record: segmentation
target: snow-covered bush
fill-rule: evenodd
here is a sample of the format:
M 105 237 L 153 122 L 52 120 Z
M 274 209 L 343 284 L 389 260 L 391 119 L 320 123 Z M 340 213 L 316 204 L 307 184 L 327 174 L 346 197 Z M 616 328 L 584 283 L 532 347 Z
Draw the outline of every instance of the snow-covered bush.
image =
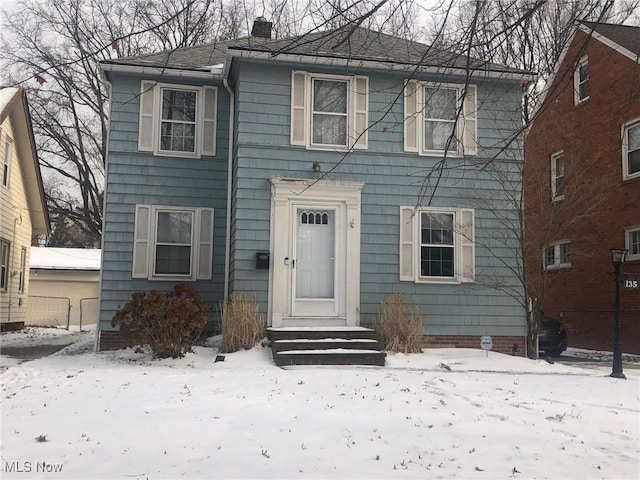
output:
M 422 336 L 424 320 L 422 316 L 415 305 L 407 307 L 401 294 L 393 294 L 385 297 L 380 305 L 378 315 L 375 320 L 374 327 L 377 333 L 379 339 L 383 344 L 385 349 L 390 351 L 406 353 L 420 353 L 422 345 Z
M 117 311 L 111 322 L 112 326 L 119 326 L 122 333 L 135 344 L 149 344 L 156 358 L 178 358 L 191 351 L 191 347 L 202 339 L 208 319 L 207 314 L 211 310 L 211 306 L 203 300 L 197 288 L 189 284 L 177 284 L 172 291 L 164 293 L 153 290 L 147 292 L 139 291 L 132 294 L 132 299 Z
M 245 293 L 240 292 L 236 292 L 231 295 L 229 300 L 222 305 L 222 340 L 220 347 L 220 352 L 233 352 L 242 349 L 249 349 L 254 347 L 264 336 L 264 325 L 262 316 L 258 311 L 258 307 L 255 298 L 250 299 Z

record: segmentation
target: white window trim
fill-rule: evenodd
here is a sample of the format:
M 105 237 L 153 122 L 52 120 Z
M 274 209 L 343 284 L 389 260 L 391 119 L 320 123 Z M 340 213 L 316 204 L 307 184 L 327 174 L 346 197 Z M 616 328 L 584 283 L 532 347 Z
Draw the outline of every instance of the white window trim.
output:
M 153 81 L 143 80 L 141 83 L 138 151 L 149 151 L 158 156 L 190 158 L 200 158 L 204 156 L 216 156 L 217 120 L 217 111 L 218 89 L 214 86 L 197 86 L 163 83 Z M 191 92 L 196 92 L 196 129 L 195 152 L 163 150 L 160 147 L 160 136 L 162 120 L 161 116 L 162 106 L 162 91 L 166 89 Z M 205 103 L 207 94 L 212 96 L 214 114 L 211 118 L 205 117 Z M 151 130 L 151 139 L 142 139 L 143 123 Z M 152 113 L 144 113 L 143 103 L 152 102 Z M 204 148 L 205 137 L 212 139 L 212 149 Z M 205 129 L 205 123 L 210 128 Z
M 559 158 L 563 158 L 563 165 L 564 163 L 564 151 L 558 151 L 551 155 L 551 193 L 552 201 L 555 202 L 563 200 L 565 197 L 565 195 L 556 195 L 556 181 L 558 177 L 556 169 L 556 160 Z M 566 165 L 564 165 L 564 169 L 563 178 L 565 178 L 564 187 L 566 193 Z
M 571 267 L 571 260 L 567 263 L 561 263 L 561 246 L 567 244 L 569 245 L 569 251 L 571 257 L 571 242 L 568 240 L 561 240 L 559 241 L 551 242 L 544 247 L 542 251 L 542 264 L 545 271 L 558 269 L 569 268 Z M 554 265 L 547 265 L 547 249 L 552 247 L 554 248 Z
M 452 284 L 471 283 L 475 282 L 475 213 L 473 209 L 438 207 L 417 207 L 401 206 L 400 211 L 400 243 L 399 247 L 400 257 L 399 261 L 400 275 L 400 281 L 409 281 L 422 284 Z M 454 214 L 454 277 L 421 277 L 420 272 L 420 249 L 421 245 L 420 238 L 420 214 L 426 212 Z M 410 256 L 411 272 L 403 272 L 404 256 L 407 252 Z M 406 221 L 410 223 L 407 234 L 410 230 L 411 239 L 407 239 L 403 233 L 406 226 L 402 223 Z M 465 225 L 463 220 L 466 216 L 471 224 Z M 465 265 L 465 254 L 467 258 Z
M 628 254 L 626 258 L 627 261 L 631 261 L 640 260 L 640 253 L 636 254 L 632 254 L 631 249 L 631 232 L 638 232 L 640 235 L 640 225 L 636 225 L 629 227 L 625 228 L 625 247 L 628 251 Z
M 457 90 L 457 99 L 456 112 L 461 111 L 456 120 L 456 128 L 457 150 L 445 152 L 447 156 L 456 157 L 468 156 L 477 154 L 477 86 L 473 84 L 463 84 L 416 81 L 406 81 L 405 86 L 404 138 L 405 151 L 416 151 L 419 155 L 430 156 L 446 155 L 444 150 L 428 150 L 424 148 L 424 128 L 425 118 L 424 114 L 425 104 L 424 91 L 426 87 L 433 88 L 448 88 Z M 408 145 L 407 137 L 409 128 L 414 129 L 417 145 L 413 146 Z M 411 112 L 407 111 L 409 102 L 415 102 Z M 408 98 L 407 92 L 410 92 L 416 96 L 415 100 Z M 464 102 L 460 111 L 460 101 Z M 416 86 L 410 88 L 410 83 Z M 466 87 L 466 94 L 462 99 Z
M 291 130 L 290 141 L 291 145 L 300 145 L 310 150 L 335 151 L 364 150 L 368 148 L 369 105 L 368 80 L 367 76 L 324 74 L 293 70 L 292 74 L 291 99 Z M 347 83 L 347 123 L 346 130 L 347 145 L 316 144 L 312 143 L 313 123 L 313 80 L 324 80 L 343 81 Z M 294 122 L 302 122 L 303 126 L 302 133 L 302 138 L 296 138 L 294 127 Z M 364 109 L 358 108 L 359 98 L 364 104 Z M 296 82 L 296 77 L 305 79 L 300 84 Z M 302 88 L 304 92 L 296 92 L 295 88 Z M 299 96 L 303 97 L 301 103 L 296 100 Z M 359 123 L 361 124 L 361 132 L 358 128 Z
M 580 98 L 580 88 L 579 90 L 580 82 L 580 67 L 588 64 L 588 56 L 583 56 L 576 65 L 574 72 L 574 104 L 576 106 L 585 102 L 590 98 L 590 94 L 583 98 Z M 587 81 L 590 85 L 590 71 Z M 591 87 L 589 84 L 589 88 Z
M 194 281 L 202 279 L 212 279 L 212 261 L 214 210 L 210 208 L 152 205 L 136 205 L 136 211 L 134 223 L 134 240 L 132 266 L 132 278 L 143 278 L 156 281 Z M 155 274 L 155 252 L 157 244 L 157 220 L 159 212 L 183 212 L 192 214 L 192 220 L 190 270 L 189 275 L 165 274 Z M 199 272 L 201 256 L 208 259 L 207 271 Z M 204 216 L 209 216 L 210 229 L 205 230 Z
M 629 163 L 628 159 L 629 147 L 629 140 L 628 135 L 630 129 L 636 127 L 640 127 L 640 118 L 635 118 L 622 126 L 621 136 L 622 138 L 622 162 L 623 180 L 627 180 L 636 178 L 640 178 L 640 171 L 633 173 L 629 173 Z
M 10 189 L 11 181 L 11 170 L 13 154 L 13 139 L 7 135 L 5 135 L 4 150 L 3 154 L 4 156 L 4 161 L 0 175 L 2 175 L 2 186 L 7 189 Z M 4 172 L 5 167 L 7 172 L 5 179 Z

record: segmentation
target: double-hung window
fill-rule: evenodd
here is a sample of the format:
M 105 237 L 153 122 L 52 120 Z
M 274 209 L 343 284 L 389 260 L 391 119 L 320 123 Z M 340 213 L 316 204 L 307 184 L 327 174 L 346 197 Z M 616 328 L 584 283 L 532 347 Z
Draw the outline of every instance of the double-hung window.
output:
M 640 260 L 640 226 L 634 226 L 626 229 L 625 234 L 625 238 L 626 248 L 628 251 L 628 260 Z
M 622 144 L 623 164 L 623 178 L 626 179 L 640 177 L 640 119 L 637 119 L 623 126 L 622 136 L 623 140 Z
M 548 244 L 543 251 L 543 265 L 545 270 L 560 268 L 569 268 L 571 265 L 571 250 L 569 241 L 560 241 Z
M 348 81 L 317 78 L 312 78 L 312 133 L 311 146 L 325 146 L 348 147 L 348 115 L 349 85 Z
M 400 207 L 400 280 L 421 283 L 450 283 L 473 282 L 475 277 L 474 210 L 468 209 L 421 207 Z
M 148 205 L 137 205 L 135 218 L 133 264 L 132 278 L 147 278 L 151 280 L 185 280 L 210 279 L 212 270 L 213 220 L 213 209 Z
M 216 139 L 217 87 L 199 87 L 165 84 L 149 81 L 141 81 L 140 116 L 138 147 L 139 151 L 149 151 L 157 155 L 188 157 L 199 157 L 203 155 L 215 155 Z
M 161 95 L 160 138 L 159 150 L 162 152 L 175 152 L 196 153 L 197 100 L 198 92 L 191 90 L 180 90 L 169 88 L 161 88 Z
M 9 274 L 10 262 L 10 243 L 4 239 L 0 239 L 0 291 L 7 291 L 8 287 Z
M 551 155 L 551 183 L 552 201 L 558 201 L 564 199 L 565 193 L 565 175 L 564 156 L 563 152 L 558 152 Z
M 475 85 L 430 83 L 412 80 L 405 83 L 404 96 L 404 150 L 408 152 L 416 152 L 421 155 L 450 155 L 457 156 L 477 154 L 477 89 Z
M 584 56 L 577 64 L 574 73 L 574 104 L 577 105 L 587 100 L 590 96 L 589 79 L 589 72 L 588 57 Z
M 339 150 L 358 149 L 366 149 L 368 140 L 368 77 L 355 76 L 322 75 L 301 71 L 292 71 L 291 103 L 291 144 L 303 146 L 309 149 Z

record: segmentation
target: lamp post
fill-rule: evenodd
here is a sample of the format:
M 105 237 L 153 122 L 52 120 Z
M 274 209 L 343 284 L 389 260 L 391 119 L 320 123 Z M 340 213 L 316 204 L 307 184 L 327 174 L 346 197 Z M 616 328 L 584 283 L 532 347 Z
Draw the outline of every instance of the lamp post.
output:
M 625 258 L 628 250 L 624 249 L 611 249 L 612 259 L 614 265 L 615 287 L 615 335 L 614 340 L 613 363 L 611 377 L 620 378 L 626 378 L 623 372 L 622 363 L 622 347 L 620 323 L 620 294 L 621 272 L 621 265 L 625 262 Z

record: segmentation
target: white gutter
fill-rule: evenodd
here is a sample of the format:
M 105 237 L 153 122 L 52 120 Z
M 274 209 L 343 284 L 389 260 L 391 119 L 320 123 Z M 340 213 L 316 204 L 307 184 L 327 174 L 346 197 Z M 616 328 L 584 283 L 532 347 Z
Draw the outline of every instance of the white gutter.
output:
M 168 67 L 156 67 L 132 65 L 108 64 L 100 63 L 100 70 L 103 72 L 111 72 L 127 74 L 158 75 L 172 76 L 176 77 L 209 79 L 220 79 L 222 75 L 222 69 L 217 65 L 209 68 L 211 70 L 196 70 L 176 69 Z
M 230 66 L 230 62 L 225 62 L 222 77 L 223 84 L 229 95 L 229 118 L 228 141 L 228 156 L 227 195 L 227 199 L 225 251 L 224 278 L 224 302 L 228 301 L 230 277 L 230 270 L 231 216 L 231 209 L 232 203 L 231 199 L 232 191 L 232 180 L 234 133 L 234 124 L 235 94 L 228 83 L 228 77 Z
M 356 69 L 362 68 L 391 70 L 392 71 L 412 71 L 416 73 L 431 73 L 466 76 L 470 73 L 464 68 L 455 68 L 431 66 L 424 66 L 372 60 L 355 60 L 342 58 L 324 57 L 310 55 L 290 54 L 274 54 L 270 52 L 263 52 L 228 48 L 227 52 L 228 56 L 253 59 L 264 59 L 272 61 L 314 64 L 326 66 L 341 66 Z M 524 78 L 534 79 L 534 75 L 525 73 L 505 72 L 495 71 L 479 68 L 471 71 L 470 75 L 474 77 L 493 78 L 513 80 L 520 80 Z

